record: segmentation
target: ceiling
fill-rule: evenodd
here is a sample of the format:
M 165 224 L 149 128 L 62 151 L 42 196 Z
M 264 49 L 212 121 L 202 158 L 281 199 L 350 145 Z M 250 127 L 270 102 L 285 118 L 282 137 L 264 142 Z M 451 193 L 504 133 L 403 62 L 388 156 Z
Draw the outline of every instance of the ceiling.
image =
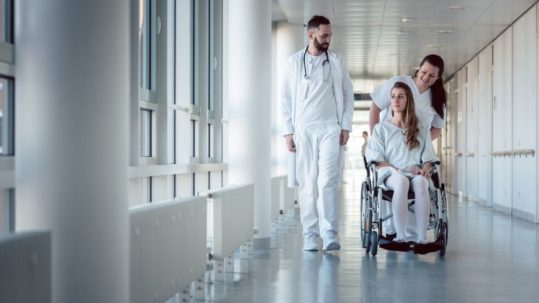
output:
M 444 59 L 446 64 L 445 78 L 450 76 L 491 42 L 521 15 L 538 1 L 535 0 L 357 0 L 273 0 L 273 21 L 286 20 L 294 24 L 305 24 L 312 15 L 319 14 L 326 16 L 331 20 L 334 34 L 331 47 L 345 56 L 350 74 L 354 79 L 380 79 L 399 74 L 410 74 L 419 64 L 423 56 L 432 53 L 440 54 Z

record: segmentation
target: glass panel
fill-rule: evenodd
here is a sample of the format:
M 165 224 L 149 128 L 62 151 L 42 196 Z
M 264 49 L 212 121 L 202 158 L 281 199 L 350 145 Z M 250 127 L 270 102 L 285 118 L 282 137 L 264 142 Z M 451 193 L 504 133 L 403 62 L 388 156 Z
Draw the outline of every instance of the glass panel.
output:
M 12 80 L 0 77 L 0 154 L 5 155 L 9 155 L 13 154 L 13 145 L 14 123 L 13 125 L 14 118 L 13 107 Z
M 192 128 L 192 157 L 194 158 L 198 157 L 198 147 L 197 149 L 198 141 L 198 124 L 196 120 L 191 120 Z
M 12 4 L 12 0 L 1 0 L 0 5 L 0 41 L 8 43 L 13 43 L 12 26 L 12 20 L 13 13 Z
M 199 63 L 198 65 L 199 55 L 199 24 L 198 26 L 199 18 L 199 0 L 192 0 L 192 11 L 193 9 L 192 20 L 193 37 L 192 46 L 192 53 L 193 63 L 192 76 L 193 82 L 192 80 L 193 99 L 191 100 L 191 104 L 195 105 L 199 102 L 197 102 L 199 94 L 198 95 L 199 82 L 198 75 L 199 77 L 198 69 Z
M 140 126 L 141 134 L 141 157 L 152 157 L 152 111 L 145 109 L 141 109 L 141 128 Z
M 155 86 L 155 62 L 156 56 L 155 52 L 156 48 L 156 31 L 155 27 L 156 21 L 156 15 L 155 11 L 156 7 L 156 2 L 153 0 L 139 0 L 139 54 L 140 76 L 140 87 L 149 90 L 154 90 Z
M 214 151 L 213 144 L 213 136 L 214 128 L 213 124 L 209 123 L 208 126 L 208 158 L 213 158 L 213 149 Z
M 3 191 L 0 191 L 0 236 L 4 235 L 4 234 L 8 233 L 9 229 L 9 211 L 6 199 Z
M 14 189 L 9 189 L 0 191 L 0 236 L 1 236 L 14 231 Z

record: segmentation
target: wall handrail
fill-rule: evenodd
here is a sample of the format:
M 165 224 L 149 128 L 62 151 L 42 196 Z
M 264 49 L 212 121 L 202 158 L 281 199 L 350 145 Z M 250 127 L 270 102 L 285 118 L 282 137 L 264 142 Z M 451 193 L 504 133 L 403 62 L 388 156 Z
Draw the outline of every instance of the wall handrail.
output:
M 519 156 L 519 157 L 523 156 L 527 157 L 528 156 L 534 157 L 535 155 L 535 150 L 533 149 L 518 149 L 516 150 L 494 151 L 490 153 L 493 157 L 501 157 L 512 156 L 514 157 Z

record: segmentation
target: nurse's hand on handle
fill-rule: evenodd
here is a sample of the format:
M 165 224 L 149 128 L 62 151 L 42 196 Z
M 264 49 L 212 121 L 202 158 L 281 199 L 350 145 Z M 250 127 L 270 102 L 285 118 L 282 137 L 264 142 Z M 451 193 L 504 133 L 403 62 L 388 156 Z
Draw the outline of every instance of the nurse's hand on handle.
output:
M 293 139 L 293 134 L 287 134 L 289 135 L 285 135 L 285 138 L 288 149 L 291 152 L 296 152 L 296 147 L 295 143 Z
M 341 130 L 340 139 L 340 145 L 346 145 L 349 139 L 349 130 L 345 130 L 343 129 Z

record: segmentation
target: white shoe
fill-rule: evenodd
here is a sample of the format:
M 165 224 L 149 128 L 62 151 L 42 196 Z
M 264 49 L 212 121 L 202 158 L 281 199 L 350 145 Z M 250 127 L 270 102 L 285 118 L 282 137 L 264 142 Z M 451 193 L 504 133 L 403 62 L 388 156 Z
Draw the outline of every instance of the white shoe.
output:
M 324 248 L 325 251 L 335 251 L 340 250 L 341 247 L 338 241 L 336 240 L 329 242 Z
M 303 242 L 303 249 L 306 251 L 317 251 L 319 250 L 317 240 L 317 235 L 315 234 L 306 234 L 308 235 L 304 235 Z
M 332 234 L 328 236 L 323 240 L 324 248 L 322 248 L 326 251 L 333 251 L 340 250 L 341 247 L 336 236 L 333 234 Z
M 427 238 L 423 236 L 422 238 L 421 236 L 417 238 L 417 242 L 415 243 L 424 244 L 428 243 L 427 239 L 425 239 Z

